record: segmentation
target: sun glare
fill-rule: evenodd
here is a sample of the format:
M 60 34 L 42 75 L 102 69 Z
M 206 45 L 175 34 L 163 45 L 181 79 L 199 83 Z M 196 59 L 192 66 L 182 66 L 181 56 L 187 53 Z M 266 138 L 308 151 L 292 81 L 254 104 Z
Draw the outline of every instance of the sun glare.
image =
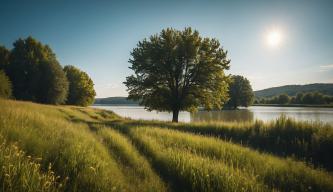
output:
M 272 47 L 276 47 L 280 45 L 281 44 L 282 36 L 281 32 L 278 30 L 271 30 L 273 31 L 269 31 L 266 38 L 267 42 L 268 45 Z

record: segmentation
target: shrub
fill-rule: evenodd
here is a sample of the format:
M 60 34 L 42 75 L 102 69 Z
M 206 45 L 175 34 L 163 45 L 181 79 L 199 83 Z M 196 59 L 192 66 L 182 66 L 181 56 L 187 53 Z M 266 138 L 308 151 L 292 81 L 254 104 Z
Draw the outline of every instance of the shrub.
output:
M 0 97 L 5 98 L 11 98 L 12 96 L 12 87 L 11 83 L 9 79 L 4 72 L 5 71 L 0 70 Z

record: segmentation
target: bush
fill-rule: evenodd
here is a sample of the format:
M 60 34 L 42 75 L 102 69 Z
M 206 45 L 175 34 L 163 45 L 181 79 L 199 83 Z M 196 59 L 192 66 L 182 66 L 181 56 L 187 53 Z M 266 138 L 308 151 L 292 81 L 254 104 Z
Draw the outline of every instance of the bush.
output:
M 9 79 L 6 75 L 1 69 L 0 71 L 0 97 L 5 98 L 11 98 L 12 94 L 12 87 L 11 83 Z

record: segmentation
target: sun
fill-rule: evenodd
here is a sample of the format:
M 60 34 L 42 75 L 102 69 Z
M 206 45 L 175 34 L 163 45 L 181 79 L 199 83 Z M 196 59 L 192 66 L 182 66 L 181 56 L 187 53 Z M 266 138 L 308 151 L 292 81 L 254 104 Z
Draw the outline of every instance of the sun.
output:
M 272 30 L 268 32 L 266 38 L 267 44 L 271 47 L 277 47 L 281 44 L 282 38 L 282 34 L 279 30 L 275 29 L 276 30 Z

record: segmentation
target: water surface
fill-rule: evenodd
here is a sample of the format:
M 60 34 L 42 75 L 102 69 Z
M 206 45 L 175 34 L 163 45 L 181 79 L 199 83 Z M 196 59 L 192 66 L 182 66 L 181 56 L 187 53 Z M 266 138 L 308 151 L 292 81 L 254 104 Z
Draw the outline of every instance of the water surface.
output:
M 209 111 L 199 111 L 194 113 L 184 112 L 180 112 L 179 117 L 179 121 L 184 122 L 203 122 L 222 121 L 231 122 L 235 121 L 239 122 L 246 121 L 253 121 L 257 119 L 265 121 L 273 120 L 284 114 L 289 117 L 295 118 L 296 120 L 315 121 L 321 121 L 321 122 L 333 124 L 333 108 L 323 108 L 301 107 L 282 107 L 260 106 L 253 106 L 246 108 L 242 108 L 238 110 Z M 143 108 L 145 107 L 137 106 L 122 106 L 100 105 L 94 105 L 93 107 L 105 109 L 110 110 L 123 117 L 128 117 L 133 119 L 156 120 L 170 121 L 172 118 L 172 114 L 167 112 L 148 111 Z

